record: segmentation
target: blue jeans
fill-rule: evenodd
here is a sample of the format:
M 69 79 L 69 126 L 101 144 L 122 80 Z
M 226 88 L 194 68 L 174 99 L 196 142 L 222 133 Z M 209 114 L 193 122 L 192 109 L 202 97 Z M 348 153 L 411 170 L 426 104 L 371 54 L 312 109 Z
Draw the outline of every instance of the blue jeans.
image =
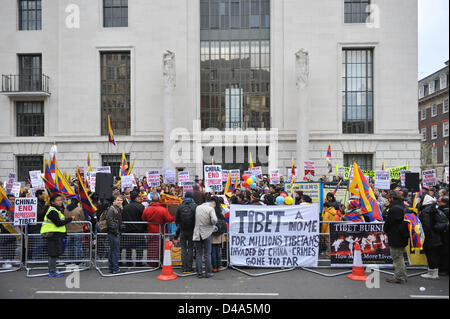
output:
M 203 255 L 204 253 L 205 261 L 205 272 L 208 276 L 211 272 L 211 251 L 212 247 L 211 242 L 211 236 L 207 238 L 199 241 L 194 241 L 196 252 L 196 260 L 197 274 L 201 275 L 203 271 L 202 272 Z
M 120 270 L 119 266 L 120 250 L 120 235 L 116 235 L 109 233 L 108 232 L 109 247 L 108 262 L 109 270 L 110 272 L 114 271 L 118 271 Z
M 68 238 L 68 242 L 67 245 L 69 249 L 70 252 L 72 252 L 71 256 L 68 257 L 77 261 L 84 259 L 83 258 L 82 235 L 80 234 L 69 234 L 67 240 Z
M 221 252 L 222 244 L 212 244 L 212 268 L 218 269 L 221 268 L 222 263 Z

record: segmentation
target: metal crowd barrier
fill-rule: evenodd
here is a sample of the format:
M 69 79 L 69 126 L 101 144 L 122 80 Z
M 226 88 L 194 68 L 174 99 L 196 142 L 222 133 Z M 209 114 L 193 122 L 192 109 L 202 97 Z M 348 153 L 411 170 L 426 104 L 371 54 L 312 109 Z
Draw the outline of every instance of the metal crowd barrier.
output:
M 223 271 L 229 268 L 229 260 L 228 239 L 228 235 L 224 233 L 224 240 L 222 244 L 221 251 L 221 266 L 220 271 Z M 170 231 L 171 229 L 170 225 L 174 225 L 174 223 L 169 224 L 165 224 L 164 227 L 163 241 L 164 243 L 168 240 L 172 240 L 175 235 L 175 231 Z M 172 264 L 180 264 L 178 265 L 173 265 L 172 269 L 178 269 L 182 268 L 181 264 L 183 260 L 177 259 L 172 258 Z M 186 274 L 178 273 L 174 271 L 178 276 L 183 277 L 192 276 L 198 274 L 195 272 L 191 274 Z M 193 264 L 192 269 L 196 270 L 196 255 L 193 251 Z M 194 252 L 195 250 L 195 244 L 194 246 Z M 204 268 L 204 261 L 203 266 Z
M 95 267 L 101 276 L 108 277 L 148 272 L 158 270 L 161 266 L 161 226 L 155 223 L 141 222 L 123 222 L 124 225 L 131 224 L 143 224 L 147 225 L 151 224 L 158 225 L 158 233 L 124 233 L 120 234 L 120 252 L 119 265 L 121 269 L 127 268 L 127 271 L 115 274 L 105 273 L 103 270 L 108 268 L 109 242 L 107 233 L 101 233 L 97 232 L 96 237 L 94 261 Z
M 64 241 L 64 254 L 57 259 L 57 268 L 60 273 L 70 273 L 76 271 L 81 271 L 90 269 L 92 264 L 92 241 L 93 239 L 92 224 L 86 221 L 74 221 L 70 224 L 82 224 L 88 226 L 88 232 L 79 233 L 67 232 L 67 235 Z M 27 273 L 27 277 L 33 277 L 48 276 L 48 266 L 47 239 L 43 237 L 40 233 L 26 233 L 26 244 L 25 267 Z M 47 272 L 32 275 L 31 272 L 38 270 L 47 270 Z M 43 225 L 40 221 L 37 225 Z
M 23 242 L 23 232 L 16 226 L 15 228 L 13 222 L 1 222 L 1 224 L 5 226 L 9 229 L 13 228 L 18 233 L 0 233 L 0 273 L 4 273 L 9 272 L 16 271 L 21 269 L 23 265 L 23 256 L 22 252 Z

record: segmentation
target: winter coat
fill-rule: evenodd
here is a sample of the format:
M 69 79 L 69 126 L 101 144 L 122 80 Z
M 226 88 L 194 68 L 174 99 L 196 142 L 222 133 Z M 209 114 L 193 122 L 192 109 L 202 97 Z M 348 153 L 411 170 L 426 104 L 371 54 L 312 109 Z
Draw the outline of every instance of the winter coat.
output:
M 177 232 L 178 230 L 184 234 L 191 237 L 193 234 L 194 229 L 195 225 L 195 213 L 197 206 L 197 204 L 192 200 L 194 199 L 188 198 L 190 199 L 185 199 L 182 203 L 177 209 L 175 218 L 175 222 L 178 227 Z M 187 228 L 184 224 L 183 226 L 181 219 L 180 214 L 181 209 L 185 206 L 188 206 L 191 212 L 192 219 L 192 223 L 190 227 Z
M 423 206 L 422 207 L 419 214 L 419 218 L 422 224 L 423 229 L 425 234 L 425 239 L 423 245 L 424 249 L 431 249 L 438 246 L 442 245 L 441 237 L 440 232 L 434 229 L 435 220 L 435 216 L 437 213 L 434 201 L 433 203 Z
M 44 200 L 39 200 L 38 198 L 37 209 L 37 220 L 35 220 L 39 223 L 42 223 L 43 221 L 48 208 Z M 29 232 L 32 234 L 40 234 L 41 224 L 37 224 L 35 225 L 30 225 L 29 228 Z
M 121 208 L 114 205 L 110 206 L 106 214 L 107 228 L 107 232 L 114 235 L 118 235 L 123 231 L 122 220 L 122 210 Z
M 47 239 L 47 246 L 48 256 L 52 257 L 56 257 L 61 256 L 64 252 L 64 247 L 63 240 L 66 236 L 66 233 L 54 232 L 52 236 Z M 57 212 L 54 210 L 48 213 L 47 218 L 54 224 L 58 227 L 66 225 L 72 222 L 72 218 L 68 217 L 63 220 L 61 220 Z M 54 207 L 60 210 L 62 210 L 57 207 Z M 67 225 L 66 228 L 67 231 Z
M 393 201 L 390 205 L 387 210 L 387 214 L 384 225 L 383 231 L 388 237 L 388 243 L 390 247 L 397 248 L 403 248 L 407 246 L 409 238 L 408 235 L 409 234 L 407 222 L 404 222 L 404 218 L 406 206 L 404 204 L 402 199 L 398 201 Z
M 80 207 L 76 207 L 75 209 L 71 210 L 68 208 L 65 209 L 64 215 L 66 218 L 71 217 L 76 217 L 77 221 L 83 221 L 85 220 L 85 216 L 82 208 Z M 71 223 L 66 226 L 66 229 L 67 233 L 83 233 L 83 223 Z
M 161 230 L 161 234 L 164 230 L 164 226 L 165 224 L 174 222 L 175 219 L 169 212 L 161 203 L 157 202 L 152 202 L 150 206 L 144 209 L 142 216 L 142 220 L 148 222 L 153 223 L 157 224 L 149 224 L 147 226 L 147 233 L 159 233 Z M 161 226 L 159 227 L 158 227 L 157 223 Z
M 224 234 L 219 234 L 221 235 L 212 235 L 212 244 L 222 244 L 224 242 L 225 238 Z M 221 220 L 225 221 L 226 220 L 223 214 L 223 209 L 222 212 L 221 212 L 219 213 L 216 212 L 216 214 L 217 220 Z
M 324 207 L 322 215 L 322 221 L 326 222 L 339 221 L 340 219 L 338 213 L 334 207 L 332 206 L 328 206 L 330 207 Z M 326 234 L 324 233 L 329 233 L 329 231 L 330 223 L 322 223 L 321 228 L 321 233 Z
M 215 230 L 217 221 L 217 217 L 214 209 L 209 202 L 208 202 L 201 205 L 196 208 L 196 218 L 194 231 L 193 236 L 193 241 L 198 241 L 209 238 Z
M 122 222 L 142 222 L 142 215 L 145 208 L 141 203 L 134 201 L 124 206 L 122 213 Z M 143 222 L 142 224 L 131 223 L 129 224 L 125 224 L 125 233 L 146 233 L 146 226 Z

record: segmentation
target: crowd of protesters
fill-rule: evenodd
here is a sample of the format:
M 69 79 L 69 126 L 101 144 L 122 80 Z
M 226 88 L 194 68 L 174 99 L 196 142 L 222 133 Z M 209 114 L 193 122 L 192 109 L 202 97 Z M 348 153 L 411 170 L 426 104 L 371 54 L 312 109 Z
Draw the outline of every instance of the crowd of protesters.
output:
M 147 187 L 146 176 L 142 180 L 135 177 L 136 185 L 133 189 L 125 188 L 122 192 L 119 178 L 115 178 L 111 199 L 99 199 L 96 193 L 88 193 L 98 210 L 86 219 L 77 199 L 73 199 L 64 206 L 62 196 L 52 196 L 49 201 L 44 191 L 39 190 L 34 194 L 38 199 L 37 222 L 45 222 L 50 219 L 59 230 L 60 234 L 47 239 L 52 252 L 49 262 L 49 276 L 61 276 L 55 270 L 55 258 L 63 253 L 59 238 L 64 237 L 63 233 L 81 234 L 89 230 L 81 223 L 71 223 L 75 221 L 90 221 L 94 231 L 104 212 L 106 222 L 109 247 L 108 264 L 109 271 L 114 274 L 120 272 L 119 258 L 121 250 L 125 248 L 127 260 L 131 260 L 131 252 L 135 248 L 137 261 L 143 259 L 143 251 L 147 248 L 147 259 L 154 259 L 150 255 L 153 247 L 158 246 L 158 236 L 147 239 L 139 239 L 131 243 L 121 243 L 120 236 L 124 233 L 141 233 L 160 234 L 166 224 L 175 223 L 176 231 L 172 241 L 181 245 L 182 270 L 184 274 L 194 273 L 193 258 L 195 253 L 197 276 L 209 278 L 213 272 L 219 272 L 222 264 L 221 253 L 227 227 L 225 216 L 228 209 L 222 193 L 205 192 L 203 181 L 196 176 L 193 191 L 184 192 L 182 186 L 161 184 L 157 187 Z M 400 186 L 400 182 L 392 181 L 390 190 L 380 190 L 373 188 L 373 180 L 369 180 L 383 216 L 384 230 L 388 238 L 395 269 L 395 276 L 389 282 L 404 283 L 407 279 L 403 256 L 408 240 L 405 229 L 404 212 L 413 210 L 421 222 L 425 236 L 423 247 L 427 258 L 429 270 L 423 277 L 435 279 L 448 273 L 449 234 L 448 229 L 448 185 L 441 183 L 434 187 L 421 186 L 421 196 L 416 200 L 415 194 Z M 273 186 L 265 175 L 253 189 L 245 188 L 237 188 L 231 195 L 226 197 L 228 204 L 249 205 L 280 205 L 276 198 L 288 196 L 284 188 L 284 180 Z M 350 196 L 347 202 L 338 201 L 333 192 L 328 192 L 325 197 L 320 218 L 324 222 L 346 221 L 369 222 L 367 215 L 360 207 L 358 199 Z M 183 200 L 174 213 L 170 213 L 166 206 L 161 203 L 161 194 L 167 194 Z M 82 255 L 82 235 L 78 236 L 69 236 L 75 260 Z M 307 205 L 312 203 L 311 197 L 298 190 L 294 195 L 293 205 Z M 32 234 L 42 233 L 40 224 L 28 226 L 28 232 Z M 330 183 L 325 175 L 319 181 L 335 186 L 340 180 L 335 176 Z M 2 212 L 3 221 L 13 221 L 12 212 Z M 320 231 L 323 235 L 329 233 L 329 223 L 322 223 Z M 32 197 L 29 185 L 26 185 L 21 197 Z M 77 193 L 78 181 L 74 178 L 71 185 Z M 44 247 L 34 247 L 32 254 L 40 253 Z M 15 196 L 8 194 L 8 199 L 13 206 Z M 324 244 L 329 255 L 329 241 Z M 344 181 L 340 187 L 345 188 L 349 183 Z M 3 226 L 0 226 L 0 232 L 6 232 Z M 203 259 L 205 263 L 205 273 L 202 269 Z M 144 266 L 139 261 L 135 267 Z M 122 266 L 134 266 L 130 262 Z M 149 263 L 150 267 L 159 263 Z

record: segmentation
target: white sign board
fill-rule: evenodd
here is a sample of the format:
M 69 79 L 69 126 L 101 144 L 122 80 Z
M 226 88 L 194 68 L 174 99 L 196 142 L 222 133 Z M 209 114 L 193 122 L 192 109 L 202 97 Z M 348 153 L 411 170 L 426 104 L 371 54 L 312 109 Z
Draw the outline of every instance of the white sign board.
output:
M 234 185 L 237 179 L 239 185 L 240 179 L 240 170 L 238 169 L 233 169 L 235 170 L 230 170 L 229 172 L 231 175 L 231 183 Z
M 104 167 L 100 167 L 96 168 L 96 173 L 111 173 L 111 169 L 110 166 L 106 166 Z
M 280 171 L 279 169 L 275 169 L 270 171 L 270 184 L 275 185 L 280 183 Z
M 430 187 L 436 185 L 436 171 L 437 170 L 434 169 L 430 170 L 422 171 L 422 179 L 423 185 Z
M 163 168 L 162 171 L 163 178 L 164 184 L 176 184 L 176 171 L 172 169 L 168 168 Z
M 190 179 L 190 175 L 188 171 L 182 171 L 178 172 L 178 182 L 179 186 L 183 186 L 186 181 L 187 183 Z
M 29 173 L 31 184 L 32 187 L 35 188 L 45 187 L 44 183 L 41 177 L 42 174 L 41 171 L 30 171 Z
M 205 190 L 205 192 L 220 192 L 223 190 L 222 179 L 222 172 L 221 165 L 205 165 L 204 168 Z
M 185 181 L 182 187 L 183 187 L 183 192 L 186 193 L 188 191 L 193 191 L 193 189 L 194 181 Z
M 32 224 L 36 224 L 37 220 L 37 198 L 33 197 L 29 198 L 15 198 L 14 209 L 15 209 L 14 214 L 14 226 L 20 226 Z
M 318 263 L 320 226 L 319 221 L 319 203 L 299 206 L 264 206 L 230 205 L 230 214 L 229 240 L 230 248 L 230 264 L 236 266 L 263 267 L 316 267 Z
M 11 190 L 11 194 L 12 194 L 16 197 L 20 197 L 21 193 L 20 195 L 20 190 L 21 184 L 18 182 L 14 182 Z
M 411 173 L 411 171 L 409 170 L 404 170 L 400 171 L 400 176 L 401 186 L 404 187 L 407 185 L 405 183 L 406 179 L 406 173 Z
M 160 171 L 158 170 L 152 170 L 147 172 L 147 182 L 148 186 L 153 187 L 161 186 L 160 185 Z
M 261 181 L 263 178 L 262 167 L 260 166 L 256 166 L 258 167 L 254 167 L 251 169 L 252 175 L 256 177 L 257 181 Z
M 126 188 L 130 188 L 131 191 L 133 188 L 133 176 L 129 176 L 129 175 L 127 176 L 122 176 L 121 179 L 121 189 L 123 193 L 125 189 Z
M 90 188 L 91 192 L 95 192 L 96 180 L 96 173 L 94 172 L 88 172 L 90 171 L 86 172 L 86 178 Z
M 375 188 L 377 188 L 381 190 L 389 190 L 390 188 L 390 171 L 378 170 L 375 172 Z

